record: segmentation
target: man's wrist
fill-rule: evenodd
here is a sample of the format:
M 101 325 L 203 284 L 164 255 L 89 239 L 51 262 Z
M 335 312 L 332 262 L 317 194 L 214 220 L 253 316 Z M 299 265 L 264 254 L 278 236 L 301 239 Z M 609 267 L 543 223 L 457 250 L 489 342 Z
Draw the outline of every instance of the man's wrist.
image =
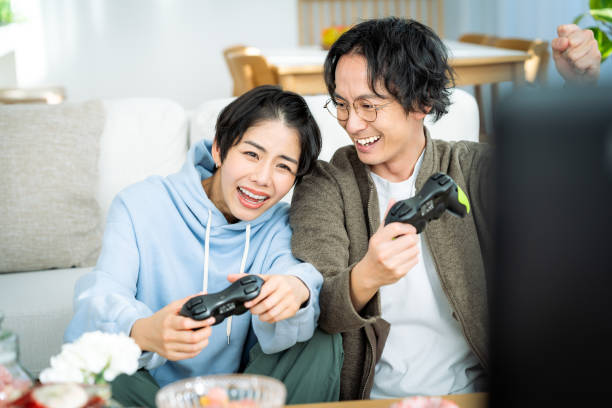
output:
M 367 272 L 369 269 L 366 261 L 363 259 L 354 266 L 351 272 L 349 280 L 349 287 L 351 299 L 356 311 L 359 312 L 377 292 L 380 286 L 376 282 L 372 280 Z

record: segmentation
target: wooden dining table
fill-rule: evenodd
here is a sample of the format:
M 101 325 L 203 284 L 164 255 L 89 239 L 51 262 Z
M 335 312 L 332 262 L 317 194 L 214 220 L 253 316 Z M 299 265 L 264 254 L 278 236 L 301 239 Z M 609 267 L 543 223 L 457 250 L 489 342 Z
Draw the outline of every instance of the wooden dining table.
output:
M 511 81 L 518 85 L 525 81 L 524 62 L 531 56 L 525 52 L 460 42 L 451 40 L 443 40 L 449 51 L 449 61 L 456 74 L 455 82 L 456 86 L 473 85 Z M 262 49 L 261 53 L 278 74 L 279 84 L 283 89 L 292 91 L 302 94 L 323 94 L 327 93 L 323 77 L 323 66 L 327 51 L 317 46 L 302 46 L 293 48 L 277 49 Z
M 401 400 L 402 399 L 374 399 L 372 400 L 363 400 L 347 401 L 320 403 L 290 405 L 287 407 L 302 408 L 389 408 L 392 404 Z M 469 394 L 458 394 L 443 396 L 443 398 L 454 402 L 461 408 L 487 408 L 488 404 L 488 393 L 471 393 Z

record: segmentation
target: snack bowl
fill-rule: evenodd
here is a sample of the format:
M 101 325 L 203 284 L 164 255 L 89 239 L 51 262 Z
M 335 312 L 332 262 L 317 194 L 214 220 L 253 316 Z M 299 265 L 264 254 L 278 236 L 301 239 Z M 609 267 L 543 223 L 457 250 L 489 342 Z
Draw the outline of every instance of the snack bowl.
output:
M 188 378 L 167 385 L 160 389 L 156 396 L 156 404 L 158 408 L 195 408 L 199 407 L 220 408 L 280 408 L 284 406 L 286 395 L 286 389 L 283 383 L 273 378 L 259 375 L 241 374 L 231 374 L 229 375 L 213 375 Z

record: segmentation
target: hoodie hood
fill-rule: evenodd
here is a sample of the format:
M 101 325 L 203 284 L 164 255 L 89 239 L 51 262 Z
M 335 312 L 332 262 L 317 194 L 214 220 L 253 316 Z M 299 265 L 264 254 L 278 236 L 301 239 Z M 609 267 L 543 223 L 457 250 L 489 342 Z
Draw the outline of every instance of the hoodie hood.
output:
M 223 226 L 227 227 L 225 228 L 245 231 L 247 223 L 254 227 L 267 221 L 280 209 L 289 206 L 284 203 L 277 203 L 254 220 L 248 221 L 240 221 L 230 225 L 222 214 L 207 196 L 201 184 L 202 180 L 211 177 L 215 170 L 215 164 L 212 154 L 212 141 L 204 139 L 194 144 L 188 153 L 186 162 L 180 171 L 168 177 L 169 182 L 172 183 L 173 187 L 194 215 L 202 225 L 207 225 L 209 210 L 212 215 L 210 224 L 212 228 Z

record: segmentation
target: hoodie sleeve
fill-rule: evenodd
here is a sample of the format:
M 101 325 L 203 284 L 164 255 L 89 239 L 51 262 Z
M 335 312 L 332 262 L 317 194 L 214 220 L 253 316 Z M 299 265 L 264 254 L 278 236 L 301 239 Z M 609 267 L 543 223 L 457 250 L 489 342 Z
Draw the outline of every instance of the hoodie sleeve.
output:
M 253 328 L 264 353 L 271 354 L 287 349 L 297 343 L 309 340 L 312 336 L 316 327 L 319 314 L 319 294 L 323 281 L 322 275 L 310 264 L 298 261 L 292 254 L 290 246 L 291 228 L 287 225 L 281 232 L 275 235 L 270 241 L 274 243 L 270 249 L 267 264 L 269 268 L 261 273 L 273 275 L 292 275 L 301 280 L 308 287 L 310 294 L 308 302 L 292 317 L 272 324 L 261 321 L 258 316 L 252 316 Z
M 129 211 L 118 195 L 114 200 L 109 210 L 100 257 L 94 269 L 76 282 L 73 302 L 74 314 L 64 336 L 65 342 L 73 342 L 84 333 L 97 330 L 105 332 L 130 334 L 132 326 L 136 320 L 153 315 L 153 311 L 146 305 L 135 298 L 140 262 L 138 245 Z M 162 364 L 167 360 L 155 353 L 143 352 L 139 360 L 139 367 L 152 369 Z

